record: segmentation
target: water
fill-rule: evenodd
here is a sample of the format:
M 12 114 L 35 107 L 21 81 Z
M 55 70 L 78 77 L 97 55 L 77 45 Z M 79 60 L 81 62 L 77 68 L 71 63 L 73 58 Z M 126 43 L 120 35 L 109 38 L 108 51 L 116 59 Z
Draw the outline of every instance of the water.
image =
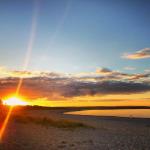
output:
M 141 118 L 150 118 L 150 109 L 115 109 L 111 110 L 88 110 L 80 111 L 68 112 L 64 114 L 80 115 L 84 115 L 97 116 L 109 116 L 122 117 L 126 117 Z

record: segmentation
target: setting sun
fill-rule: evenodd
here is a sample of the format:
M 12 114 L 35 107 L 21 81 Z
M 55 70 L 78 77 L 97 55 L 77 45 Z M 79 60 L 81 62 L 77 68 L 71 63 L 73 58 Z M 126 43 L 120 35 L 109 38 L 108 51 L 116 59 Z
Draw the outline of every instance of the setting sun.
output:
M 21 98 L 17 97 L 13 97 L 9 98 L 3 101 L 5 102 L 2 102 L 6 105 L 16 106 L 17 105 L 23 105 L 21 106 L 26 105 L 27 105 L 27 102 L 23 101 Z

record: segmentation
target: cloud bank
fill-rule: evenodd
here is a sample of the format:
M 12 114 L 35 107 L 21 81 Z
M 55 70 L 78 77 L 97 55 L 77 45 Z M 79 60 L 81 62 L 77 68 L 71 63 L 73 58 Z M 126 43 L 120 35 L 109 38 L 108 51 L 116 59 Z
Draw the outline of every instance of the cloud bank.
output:
M 96 72 L 92 74 L 87 74 L 89 73 L 79 76 L 66 74 L 62 74 L 51 72 L 38 72 L 37 74 L 34 72 L 24 72 L 18 71 L 16 75 L 16 71 L 13 71 L 8 74 L 14 73 L 15 75 L 11 76 L 1 77 L 0 80 L 0 93 L 1 97 L 5 96 L 6 94 L 15 92 L 17 85 L 18 84 L 20 75 L 24 78 L 23 83 L 20 92 L 21 95 L 25 95 L 26 96 L 30 99 L 42 98 L 46 98 L 52 100 L 68 99 L 69 98 L 81 96 L 85 96 L 89 95 L 90 96 L 97 95 L 102 96 L 100 95 L 119 94 L 130 94 L 141 93 L 150 91 L 150 73 L 138 74 L 129 74 L 111 70 L 106 68 L 103 68 L 96 70 Z

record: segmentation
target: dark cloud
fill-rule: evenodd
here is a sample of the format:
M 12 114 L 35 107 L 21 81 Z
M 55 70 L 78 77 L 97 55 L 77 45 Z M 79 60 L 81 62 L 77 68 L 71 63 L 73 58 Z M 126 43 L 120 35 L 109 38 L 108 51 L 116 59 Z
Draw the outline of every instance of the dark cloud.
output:
M 49 77 L 47 76 L 32 77 L 28 78 L 24 78 L 23 83 L 20 90 L 20 94 L 24 95 L 31 99 L 45 97 L 52 100 L 53 99 L 59 99 L 79 96 L 94 95 L 98 95 L 119 94 L 129 94 L 140 93 L 150 91 L 150 84 L 147 82 L 141 82 L 126 80 L 127 81 L 121 80 L 119 80 L 115 78 L 112 81 L 112 76 L 110 79 L 110 75 L 107 79 L 104 77 L 98 77 L 93 81 L 95 82 L 89 81 L 87 81 L 87 80 L 83 78 L 73 77 L 60 76 L 56 75 L 55 77 L 50 75 Z M 1 96 L 3 96 L 11 92 L 15 92 L 19 79 L 20 78 L 1 78 L 0 81 L 0 92 Z M 127 76 L 127 74 L 121 74 L 120 72 L 120 76 Z
M 72 83 L 66 87 L 65 87 L 66 89 L 62 92 L 64 92 L 63 95 L 66 96 L 71 96 L 69 97 L 78 96 L 91 95 L 95 95 L 100 94 L 98 95 L 109 94 L 128 94 L 139 93 L 143 92 L 150 91 L 150 85 L 145 83 L 137 83 L 131 82 L 113 81 L 102 81 L 104 82 L 91 83 L 93 82 L 86 83 L 88 82 L 80 82 Z

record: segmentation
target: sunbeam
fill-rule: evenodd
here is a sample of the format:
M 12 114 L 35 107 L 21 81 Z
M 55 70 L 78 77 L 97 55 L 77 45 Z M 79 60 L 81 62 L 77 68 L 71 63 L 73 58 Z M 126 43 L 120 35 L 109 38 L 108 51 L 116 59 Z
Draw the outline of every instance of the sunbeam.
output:
M 49 45 L 48 43 L 47 49 L 50 49 L 51 47 L 55 42 L 55 40 L 59 34 L 60 31 L 64 24 L 69 12 L 71 8 L 72 0 L 68 0 L 66 4 L 66 6 L 64 12 L 61 17 L 57 25 L 56 24 L 56 28 L 54 32 L 49 40 Z
M 39 1 L 37 0 L 35 1 L 34 2 L 34 6 L 32 19 L 31 28 L 30 36 L 29 41 L 27 46 L 27 50 L 25 56 L 22 69 L 24 72 L 27 69 L 30 59 L 33 47 L 35 37 L 36 33 L 37 22 L 39 7 Z M 0 140 L 1 142 L 5 131 L 11 115 L 14 106 L 10 106 L 10 107 L 4 121 L 0 130 Z M 15 94 L 16 98 L 18 96 L 23 82 L 23 78 L 21 76 L 17 85 Z

